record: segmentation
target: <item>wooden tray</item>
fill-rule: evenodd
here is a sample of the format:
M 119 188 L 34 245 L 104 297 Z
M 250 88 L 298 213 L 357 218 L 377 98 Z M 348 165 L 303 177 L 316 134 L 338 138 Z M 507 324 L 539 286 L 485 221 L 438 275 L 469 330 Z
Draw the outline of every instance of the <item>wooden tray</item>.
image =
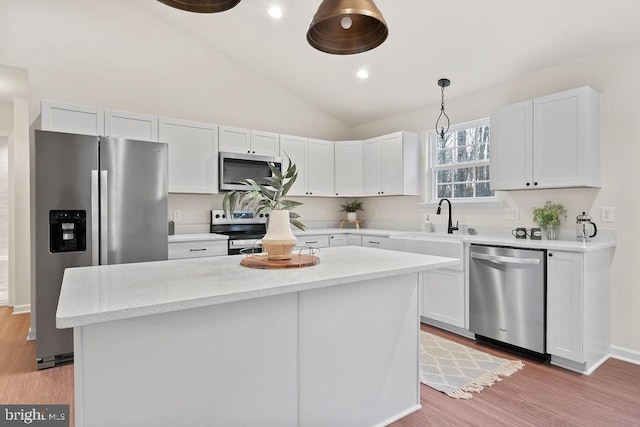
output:
M 291 259 L 285 260 L 269 260 L 267 255 L 250 255 L 242 259 L 240 263 L 241 265 L 249 268 L 266 269 L 274 269 L 297 268 L 306 267 L 316 265 L 320 262 L 319 257 L 313 255 L 303 254 L 293 254 Z

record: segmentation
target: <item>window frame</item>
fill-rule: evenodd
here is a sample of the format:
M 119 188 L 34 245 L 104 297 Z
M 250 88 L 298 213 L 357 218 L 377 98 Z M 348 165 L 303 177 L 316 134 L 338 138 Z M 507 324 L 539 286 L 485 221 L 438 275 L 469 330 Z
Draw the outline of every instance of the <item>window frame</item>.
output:
M 428 169 L 425 188 L 428 190 L 425 199 L 427 204 L 436 203 L 441 199 L 437 195 L 437 186 L 436 173 L 441 170 L 449 170 L 482 166 L 490 167 L 491 139 L 489 135 L 488 149 L 489 155 L 487 160 L 475 160 L 470 162 L 458 163 L 449 163 L 445 165 L 436 165 L 436 152 L 438 136 L 435 129 L 426 132 L 426 140 L 428 144 L 426 164 L 428 165 Z M 487 117 L 450 126 L 448 133 L 452 133 L 471 128 L 486 126 L 490 126 L 490 119 Z M 473 204 L 492 203 L 498 201 L 497 195 L 494 189 L 494 196 L 480 197 L 447 197 L 452 201 L 458 203 Z M 478 182 L 486 182 L 490 184 L 490 179 L 486 181 L 472 181 L 475 190 Z

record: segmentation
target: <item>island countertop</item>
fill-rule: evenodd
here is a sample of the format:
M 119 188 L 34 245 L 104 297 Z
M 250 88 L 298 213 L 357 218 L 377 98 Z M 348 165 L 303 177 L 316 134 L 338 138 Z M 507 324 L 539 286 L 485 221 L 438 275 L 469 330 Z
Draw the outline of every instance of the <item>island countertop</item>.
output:
M 56 317 L 57 328 L 67 328 L 207 306 L 332 286 L 359 281 L 422 271 L 455 265 L 460 260 L 449 258 L 361 247 L 324 248 L 319 254 L 320 264 L 311 267 L 275 270 L 254 269 L 241 266 L 240 261 L 244 255 L 188 259 L 101 266 L 70 268 L 65 271 Z

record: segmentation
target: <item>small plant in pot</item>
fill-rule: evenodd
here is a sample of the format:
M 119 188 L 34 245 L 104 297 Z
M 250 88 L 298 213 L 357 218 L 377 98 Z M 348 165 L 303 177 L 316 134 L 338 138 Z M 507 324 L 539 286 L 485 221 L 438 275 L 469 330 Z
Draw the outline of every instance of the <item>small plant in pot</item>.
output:
M 533 207 L 533 219 L 536 224 L 540 226 L 540 228 L 546 230 L 547 237 L 549 240 L 553 240 L 557 239 L 558 231 L 562 220 L 566 218 L 567 210 L 562 204 L 549 201 L 547 201 L 543 207 Z
M 258 214 L 265 213 L 269 215 L 266 235 L 262 238 L 262 245 L 267 254 L 269 259 L 282 260 L 290 259 L 292 251 L 297 239 L 291 230 L 291 224 L 304 231 L 304 225 L 297 219 L 301 216 L 291 210 L 303 204 L 302 203 L 284 198 L 296 180 L 298 172 L 295 164 L 288 157 L 289 165 L 285 172 L 278 170 L 273 162 L 268 164 L 273 176 L 267 178 L 268 185 L 262 185 L 251 179 L 247 179 L 239 182 L 247 186 L 246 190 L 234 190 L 225 195 L 223 201 L 223 210 L 232 213 L 238 207 L 251 210 Z
M 363 202 L 357 200 L 347 202 L 340 206 L 342 212 L 347 212 L 347 221 L 357 221 L 357 211 L 364 211 L 363 206 Z

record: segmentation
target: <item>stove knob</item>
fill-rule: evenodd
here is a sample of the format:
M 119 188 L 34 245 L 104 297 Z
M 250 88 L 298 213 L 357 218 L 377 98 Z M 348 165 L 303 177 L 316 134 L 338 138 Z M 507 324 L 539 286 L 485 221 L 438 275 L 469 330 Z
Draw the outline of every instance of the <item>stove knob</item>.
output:
M 264 214 L 260 213 L 262 214 L 259 214 L 260 219 L 261 218 L 264 217 Z
M 269 216 L 268 212 L 266 215 L 265 213 L 265 217 L 269 217 Z
M 216 214 L 215 217 L 217 219 L 221 218 L 220 217 L 220 214 Z
M 226 218 L 226 214 L 222 214 L 222 218 Z

